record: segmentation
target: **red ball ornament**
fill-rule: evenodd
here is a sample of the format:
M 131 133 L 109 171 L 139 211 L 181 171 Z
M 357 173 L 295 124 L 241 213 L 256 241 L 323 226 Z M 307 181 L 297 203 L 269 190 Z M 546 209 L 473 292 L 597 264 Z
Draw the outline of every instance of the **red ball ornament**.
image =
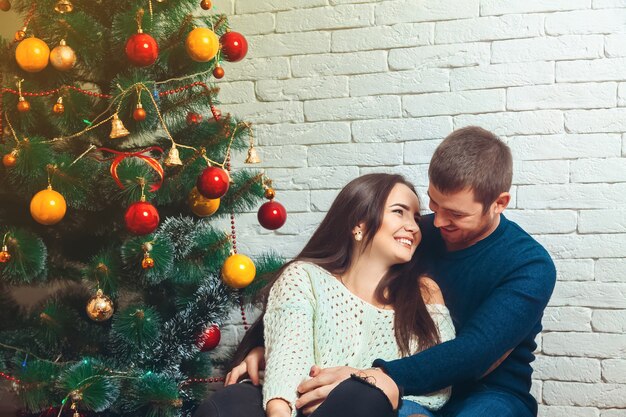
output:
M 213 75 L 216 79 L 220 79 L 224 77 L 225 73 L 224 68 L 219 65 L 217 65 L 214 69 L 212 73 L 213 73 Z
M 125 223 L 128 230 L 132 233 L 138 235 L 144 235 L 153 232 L 159 226 L 159 215 L 157 210 L 151 203 L 144 201 L 139 201 L 130 205 L 125 214 Z
M 136 33 L 131 36 L 126 43 L 125 50 L 127 56 L 130 62 L 135 66 L 144 67 L 152 65 L 156 60 L 158 56 L 159 50 L 156 40 L 151 36 L 145 33 Z
M 197 341 L 197 345 L 203 353 L 212 350 L 217 347 L 220 341 L 221 337 L 221 332 L 218 326 L 214 324 L 207 328 L 198 336 Z
M 222 48 L 222 53 L 227 61 L 232 62 L 236 62 L 240 61 L 244 58 L 247 53 L 248 49 L 248 44 L 246 39 L 241 33 L 235 32 L 230 31 L 221 36 L 220 41 Z
M 271 230 L 275 230 L 283 226 L 286 221 L 287 217 L 287 213 L 285 207 L 281 204 L 273 200 L 272 200 L 265 203 L 259 208 L 257 216 L 259 223 L 265 228 Z
M 195 125 L 201 123 L 202 119 L 202 115 L 199 114 L 194 112 L 190 112 L 186 117 L 186 121 L 188 125 Z
M 230 179 L 228 174 L 225 170 L 212 166 L 206 168 L 198 177 L 196 185 L 199 192 L 206 198 L 212 199 L 221 198 L 228 191 Z

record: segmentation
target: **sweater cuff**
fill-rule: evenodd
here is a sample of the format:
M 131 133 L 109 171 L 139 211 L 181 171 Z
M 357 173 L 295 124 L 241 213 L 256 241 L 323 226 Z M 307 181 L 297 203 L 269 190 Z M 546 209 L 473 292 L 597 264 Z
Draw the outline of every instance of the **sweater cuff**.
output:
M 379 368 L 393 380 L 396 384 L 398 388 L 399 392 L 399 396 L 401 399 L 404 395 L 404 386 L 400 385 L 398 382 L 389 371 L 389 362 L 385 361 L 381 359 L 377 359 L 373 362 L 372 366 L 378 368 Z
M 276 387 L 271 389 L 265 385 L 263 387 L 263 409 L 265 410 L 269 401 L 273 399 L 279 399 L 283 400 L 289 404 L 291 408 L 293 417 L 297 414 L 297 410 L 295 406 L 295 402 L 297 398 L 297 393 L 295 392 L 291 393 L 290 390 L 281 389 L 280 387 Z

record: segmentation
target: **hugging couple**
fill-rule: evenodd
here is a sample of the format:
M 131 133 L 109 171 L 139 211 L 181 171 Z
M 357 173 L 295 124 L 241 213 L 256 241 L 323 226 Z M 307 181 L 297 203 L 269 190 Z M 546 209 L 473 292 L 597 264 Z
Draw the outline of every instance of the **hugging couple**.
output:
M 428 192 L 430 215 L 420 216 L 420 203 L 413 185 L 400 175 L 370 174 L 356 178 L 341 190 L 326 215 L 302 251 L 276 274 L 276 278 L 269 284 L 263 314 L 242 340 L 225 388 L 215 393 L 198 408 L 194 417 L 280 417 L 299 416 L 322 417 L 536 417 L 537 403 L 530 393 L 535 338 L 541 329 L 541 319 L 556 282 L 555 266 L 546 250 L 520 227 L 502 214 L 511 201 L 512 159 L 510 148 L 491 132 L 474 126 L 455 130 L 438 146 L 430 162 Z M 259 386 L 259 371 L 265 369 L 264 382 Z

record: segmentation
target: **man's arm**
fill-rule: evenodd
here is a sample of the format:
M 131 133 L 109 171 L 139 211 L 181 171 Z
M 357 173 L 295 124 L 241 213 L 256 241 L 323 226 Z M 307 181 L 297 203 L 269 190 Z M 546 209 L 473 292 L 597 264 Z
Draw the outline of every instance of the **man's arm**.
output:
M 529 333 L 540 318 L 552 292 L 555 280 L 555 271 L 553 265 L 544 257 L 535 260 L 531 260 L 516 272 L 510 275 L 503 284 L 499 286 L 481 306 L 454 339 L 435 346 L 409 357 L 392 361 L 375 360 L 374 366 L 381 367 L 407 395 L 423 395 L 465 381 L 477 380 L 487 373 L 497 361 L 518 345 Z

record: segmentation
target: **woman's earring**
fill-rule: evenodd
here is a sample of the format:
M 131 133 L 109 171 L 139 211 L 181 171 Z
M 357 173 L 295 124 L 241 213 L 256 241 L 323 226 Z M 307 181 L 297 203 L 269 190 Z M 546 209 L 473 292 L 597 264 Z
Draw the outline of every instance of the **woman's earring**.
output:
M 363 237 L 362 231 L 358 230 L 360 231 L 358 231 L 354 233 L 354 237 L 356 241 L 361 241 Z

